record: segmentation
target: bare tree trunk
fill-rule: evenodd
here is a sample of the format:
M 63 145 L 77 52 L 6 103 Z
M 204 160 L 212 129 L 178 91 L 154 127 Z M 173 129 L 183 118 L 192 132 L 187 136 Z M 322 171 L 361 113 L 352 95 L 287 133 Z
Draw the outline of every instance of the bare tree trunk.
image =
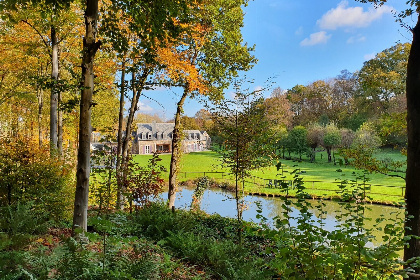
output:
M 131 128 L 134 118 L 134 116 L 138 108 L 138 101 L 144 86 L 146 79 L 148 76 L 150 71 L 146 67 L 137 82 L 134 71 L 132 74 L 133 92 L 133 99 L 132 99 L 128 117 L 127 116 L 126 133 L 124 139 L 123 137 L 122 154 L 123 155 L 122 159 L 123 163 L 125 161 L 124 157 L 128 155 L 128 149 L 131 138 Z
M 126 175 L 127 177 L 126 170 L 127 172 L 126 166 L 128 162 L 129 148 L 129 144 L 131 140 L 131 129 L 134 117 L 135 114 L 138 108 L 138 101 L 145 83 L 146 79 L 149 74 L 149 69 L 144 69 L 142 75 L 137 82 L 135 72 L 132 72 L 132 85 L 133 97 L 131 101 L 131 104 L 128 117 L 127 118 L 125 137 L 123 138 L 121 154 L 121 164 L 122 176 L 121 180 L 125 181 Z M 122 201 L 120 201 L 119 209 L 123 209 L 124 205 L 124 199 L 123 194 L 125 190 L 123 185 L 121 189 Z
M 38 131 L 39 143 L 39 147 L 42 147 L 43 134 L 42 131 L 42 118 L 43 100 L 43 91 L 41 87 L 38 87 L 37 93 L 38 107 Z
M 58 45 L 55 27 L 51 25 L 51 43 L 52 51 L 51 56 L 52 54 L 52 69 L 51 76 L 53 83 L 51 90 L 50 107 L 50 151 L 52 155 L 56 153 L 58 148 L 58 112 L 57 114 L 58 108 L 58 92 L 56 83 L 58 80 L 59 73 L 58 60 Z
M 416 25 L 413 29 L 413 39 L 407 67 L 406 95 L 407 97 L 407 131 L 408 137 L 407 160 L 406 183 L 406 192 L 405 194 L 407 215 L 413 217 L 406 222 L 406 227 L 405 236 L 420 236 L 420 209 L 419 205 L 420 201 L 420 15 L 418 15 L 418 20 Z M 409 245 L 404 248 L 404 260 L 408 260 L 414 257 L 420 256 L 420 240 L 416 238 L 410 238 Z M 416 273 L 420 272 L 419 268 L 415 268 Z M 408 279 L 417 279 L 411 277 Z
M 181 146 L 182 134 L 181 114 L 183 113 L 183 106 L 186 99 L 189 93 L 189 88 L 188 84 L 184 86 L 184 91 L 182 96 L 180 100 L 177 105 L 177 109 L 175 117 L 175 124 L 172 136 L 172 151 L 170 165 L 169 181 L 168 198 L 168 206 L 170 209 L 174 206 L 176 197 L 177 185 L 177 175 L 179 171 L 179 161 L 182 154 Z
M 87 218 L 89 187 L 90 165 L 90 150 L 91 128 L 91 113 L 92 97 L 94 86 L 94 79 L 93 64 L 95 55 L 102 42 L 96 40 L 97 33 L 98 9 L 98 0 L 87 0 L 86 10 L 84 15 L 85 21 L 86 33 L 83 39 L 82 76 L 81 86 L 83 87 L 81 94 L 80 107 L 79 137 L 78 157 L 76 179 L 76 185 L 73 220 L 73 236 L 76 232 L 75 229 L 79 228 L 86 232 L 87 228 Z
M 236 163 L 235 172 L 235 195 L 237 211 L 237 216 L 238 226 L 237 231 L 239 243 L 240 244 L 242 245 L 242 210 L 241 203 L 239 195 L 239 187 L 238 182 L 239 178 L 238 178 L 240 167 L 240 157 L 239 152 L 240 154 L 239 148 L 240 150 L 239 143 L 239 135 L 237 135 L 238 131 L 238 112 L 236 108 L 235 115 L 235 131 L 236 137 L 235 158 L 235 165 Z
M 62 158 L 63 154 L 63 114 L 62 110 L 58 109 L 58 121 L 57 125 L 58 129 L 57 142 L 58 153 Z M 60 104 L 62 100 L 62 96 L 60 92 L 58 94 L 58 104 Z
M 117 159 L 116 166 L 117 188 L 117 194 L 116 209 L 123 209 L 123 203 L 124 199 L 123 192 L 121 168 L 122 144 L 123 122 L 124 105 L 125 89 L 125 79 L 126 65 L 125 56 L 123 56 L 121 74 L 120 94 L 119 121 L 118 125 L 117 146 Z

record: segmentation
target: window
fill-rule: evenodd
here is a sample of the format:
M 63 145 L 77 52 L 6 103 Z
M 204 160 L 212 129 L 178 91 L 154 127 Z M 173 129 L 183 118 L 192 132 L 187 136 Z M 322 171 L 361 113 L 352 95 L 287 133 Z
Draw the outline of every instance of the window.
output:
M 145 147 L 145 154 L 149 154 L 150 152 L 150 147 L 151 146 L 147 145 Z
M 148 133 L 148 139 L 151 140 L 152 138 L 152 134 L 150 133 Z
M 142 139 L 146 139 L 146 137 L 145 133 L 141 133 L 141 137 Z

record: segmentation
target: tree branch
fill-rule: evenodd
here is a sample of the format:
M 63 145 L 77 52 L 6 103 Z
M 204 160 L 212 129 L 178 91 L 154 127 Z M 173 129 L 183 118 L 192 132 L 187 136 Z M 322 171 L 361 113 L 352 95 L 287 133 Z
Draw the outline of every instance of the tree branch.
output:
M 182 83 L 163 82 L 145 82 L 144 85 L 149 86 L 159 86 L 176 87 L 183 87 L 186 85 Z
M 40 36 L 44 43 L 44 44 L 46 47 L 51 58 L 52 56 L 52 54 L 50 48 L 50 44 L 46 41 L 44 37 L 38 30 L 38 29 L 26 20 L 21 20 L 22 22 L 27 24 L 28 25 L 33 29 L 34 29 L 39 36 Z

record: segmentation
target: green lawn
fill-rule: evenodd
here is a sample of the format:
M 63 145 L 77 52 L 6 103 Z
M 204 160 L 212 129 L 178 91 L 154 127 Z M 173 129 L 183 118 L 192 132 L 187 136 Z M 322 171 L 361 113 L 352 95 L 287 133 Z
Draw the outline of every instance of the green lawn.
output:
M 299 170 L 299 176 L 302 176 L 309 193 L 315 196 L 321 196 L 328 197 L 335 196 L 340 181 L 347 180 L 356 180 L 357 175 L 361 175 L 363 171 L 354 169 L 353 167 L 336 165 L 327 162 L 327 156 L 325 152 L 319 152 L 316 156 L 316 163 L 310 163 L 304 155 L 302 161 L 281 159 L 283 170 L 278 171 L 274 165 L 256 170 L 252 172 L 252 177 L 246 180 L 245 189 L 246 192 L 273 195 L 278 194 L 282 191 L 276 188 L 270 188 L 268 185 L 269 179 L 273 180 L 272 185 L 275 179 L 293 180 L 293 170 Z M 229 181 L 233 184 L 233 176 L 228 175 L 228 170 L 222 167 L 219 155 L 210 151 L 208 152 L 192 153 L 183 155 L 181 162 L 181 171 L 179 177 L 180 181 L 192 179 L 206 175 L 220 181 Z M 381 174 L 375 173 L 371 173 L 367 175 L 371 189 L 368 193 L 375 201 L 386 203 L 398 202 L 402 201 L 403 187 L 405 183 L 403 179 L 396 177 L 391 177 Z M 386 149 L 377 154 L 377 158 L 391 158 L 394 160 L 405 160 L 406 158 L 397 150 Z M 137 163 L 146 164 L 148 159 L 152 156 L 142 155 L 136 155 L 134 158 Z M 169 170 L 170 154 L 161 155 L 163 165 Z M 225 173 L 213 173 L 211 172 L 227 172 Z M 167 172 L 164 177 L 168 176 Z

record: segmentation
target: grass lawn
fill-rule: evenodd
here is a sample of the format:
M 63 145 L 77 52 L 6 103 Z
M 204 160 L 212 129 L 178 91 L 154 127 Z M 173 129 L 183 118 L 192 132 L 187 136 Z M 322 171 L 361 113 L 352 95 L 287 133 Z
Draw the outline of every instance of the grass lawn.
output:
M 356 177 L 362 174 L 362 170 L 357 170 L 350 166 L 341 166 L 337 163 L 336 165 L 327 162 L 327 156 L 326 152 L 318 152 L 316 155 L 316 162 L 311 164 L 305 156 L 302 157 L 303 161 L 281 159 L 283 170 L 277 171 L 275 165 L 252 171 L 252 177 L 248 179 L 245 185 L 245 192 L 272 195 L 280 194 L 281 192 L 278 188 L 268 187 L 269 179 L 274 186 L 274 180 L 292 180 L 294 175 L 292 172 L 297 169 L 300 177 L 301 176 L 310 195 L 328 197 L 335 196 L 338 189 L 339 182 L 345 180 L 352 180 L 356 181 Z M 205 152 L 193 153 L 183 155 L 181 162 L 181 171 L 179 175 L 179 180 L 184 181 L 201 177 L 205 175 L 220 181 L 228 181 L 233 183 L 233 176 L 228 174 L 228 170 L 221 165 L 220 156 L 214 152 L 209 151 Z M 376 201 L 384 203 L 402 202 L 403 194 L 402 187 L 406 185 L 402 178 L 388 176 L 376 173 L 369 173 L 367 176 L 368 180 L 367 184 L 371 184 L 371 189 L 367 193 Z M 398 151 L 390 149 L 385 149 L 376 155 L 379 159 L 389 158 L 396 160 L 404 160 L 407 158 Z M 143 155 L 135 155 L 134 160 L 144 165 L 151 156 Z M 170 154 L 161 155 L 162 163 L 169 172 Z M 213 173 L 211 172 L 227 172 L 225 173 Z M 356 182 L 362 182 L 360 178 Z M 401 170 L 406 170 L 404 166 Z M 164 176 L 169 176 L 167 172 Z

